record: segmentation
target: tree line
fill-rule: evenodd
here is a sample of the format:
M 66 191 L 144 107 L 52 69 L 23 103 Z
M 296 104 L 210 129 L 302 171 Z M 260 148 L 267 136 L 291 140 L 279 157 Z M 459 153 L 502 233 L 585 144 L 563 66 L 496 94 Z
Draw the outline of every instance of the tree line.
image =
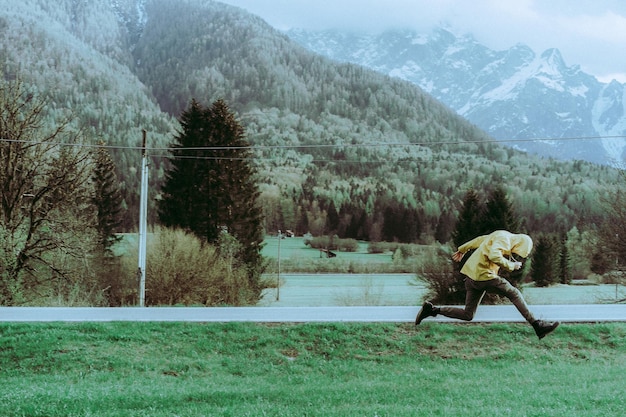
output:
M 116 253 L 124 214 L 123 201 L 112 158 L 106 146 L 92 147 L 85 143 L 85 132 L 76 131 L 65 121 L 52 126 L 42 123 L 46 101 L 28 90 L 20 80 L 0 83 L 0 305 L 49 302 L 52 298 L 63 304 L 118 305 L 135 302 L 137 286 L 127 258 Z M 150 306 L 165 303 L 249 304 L 258 301 L 262 287 L 263 261 L 260 254 L 263 237 L 260 208 L 257 203 L 258 191 L 253 169 L 245 157 L 248 145 L 243 136 L 243 129 L 226 104 L 219 100 L 206 109 L 193 100 L 190 109 L 181 116 L 182 132 L 173 139 L 178 145 L 172 152 L 169 170 L 158 202 L 160 223 L 171 229 L 160 232 L 162 244 L 153 255 L 146 301 Z M 201 156 L 188 148 L 209 148 Z M 165 271 L 174 276 L 158 276 Z M 181 242 L 186 242 L 187 248 L 181 248 Z

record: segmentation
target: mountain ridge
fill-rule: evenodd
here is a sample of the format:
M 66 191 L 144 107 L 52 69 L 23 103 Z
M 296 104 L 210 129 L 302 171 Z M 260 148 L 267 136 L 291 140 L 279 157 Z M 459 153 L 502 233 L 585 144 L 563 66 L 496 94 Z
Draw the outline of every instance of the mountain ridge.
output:
M 496 138 L 504 142 L 511 139 L 513 146 L 542 155 L 564 159 L 582 159 L 597 163 L 622 166 L 626 155 L 626 92 L 623 85 L 616 81 L 605 84 L 581 70 L 579 65 L 567 66 L 558 48 L 550 48 L 538 55 L 527 46 L 519 43 L 504 51 L 494 51 L 479 43 L 470 34 L 456 35 L 446 28 L 440 27 L 427 34 L 409 30 L 390 30 L 376 34 L 345 33 L 337 30 L 315 31 L 293 29 L 285 32 L 293 39 L 311 50 L 341 62 L 352 62 L 414 83 Z M 597 138 L 603 138 L 599 147 Z M 595 138 L 586 141 L 581 138 Z

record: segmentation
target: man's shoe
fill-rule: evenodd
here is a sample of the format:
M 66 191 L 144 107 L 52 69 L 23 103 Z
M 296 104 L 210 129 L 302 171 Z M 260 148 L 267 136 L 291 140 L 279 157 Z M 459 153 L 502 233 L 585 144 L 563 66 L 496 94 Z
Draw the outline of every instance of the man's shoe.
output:
M 541 339 L 553 331 L 559 326 L 560 322 L 548 322 L 541 320 L 537 320 L 532 323 L 532 325 L 539 339 Z
M 427 301 L 423 304 L 423 305 L 419 312 L 417 316 L 416 315 L 415 325 L 419 325 L 426 317 L 434 316 L 433 317 L 437 315 L 436 309 L 433 305 L 433 304 Z

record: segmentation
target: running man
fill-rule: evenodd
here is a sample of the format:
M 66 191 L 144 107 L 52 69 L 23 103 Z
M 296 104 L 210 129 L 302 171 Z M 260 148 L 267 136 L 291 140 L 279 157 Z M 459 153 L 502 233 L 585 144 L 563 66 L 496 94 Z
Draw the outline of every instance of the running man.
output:
M 514 253 L 526 259 L 534 246 L 532 240 L 527 234 L 514 234 L 503 230 L 499 230 L 487 235 L 480 236 L 460 246 L 451 258 L 456 262 L 460 262 L 468 251 L 475 249 L 474 253 L 470 256 L 460 271 L 465 275 L 466 300 L 464 308 L 452 307 L 437 307 L 427 301 L 423 305 L 416 318 L 415 324 L 419 325 L 425 318 L 441 314 L 447 317 L 469 321 L 473 319 L 477 308 L 486 292 L 495 293 L 508 298 L 522 315 L 533 327 L 537 335 L 541 339 L 556 329 L 560 322 L 548 322 L 536 319 L 530 311 L 520 291 L 503 278 L 498 275 L 500 267 L 510 271 L 522 269 L 522 262 L 510 259 Z

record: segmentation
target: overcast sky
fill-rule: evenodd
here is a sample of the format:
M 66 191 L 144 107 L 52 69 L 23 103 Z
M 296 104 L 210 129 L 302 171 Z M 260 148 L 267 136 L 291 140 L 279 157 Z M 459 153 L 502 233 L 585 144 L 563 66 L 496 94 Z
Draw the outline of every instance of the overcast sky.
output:
M 495 50 L 507 49 L 518 43 L 527 44 L 538 54 L 549 48 L 559 48 L 568 67 L 577 64 L 586 72 L 605 82 L 614 78 L 626 84 L 626 1 L 622 0 L 280 0 L 220 0 L 226 3 L 241 7 L 259 16 L 278 29 L 300 28 L 315 29 L 341 28 L 376 32 L 391 28 L 414 28 L 420 31 L 429 31 L 434 25 L 445 24 L 458 33 L 471 33 L 478 41 Z

